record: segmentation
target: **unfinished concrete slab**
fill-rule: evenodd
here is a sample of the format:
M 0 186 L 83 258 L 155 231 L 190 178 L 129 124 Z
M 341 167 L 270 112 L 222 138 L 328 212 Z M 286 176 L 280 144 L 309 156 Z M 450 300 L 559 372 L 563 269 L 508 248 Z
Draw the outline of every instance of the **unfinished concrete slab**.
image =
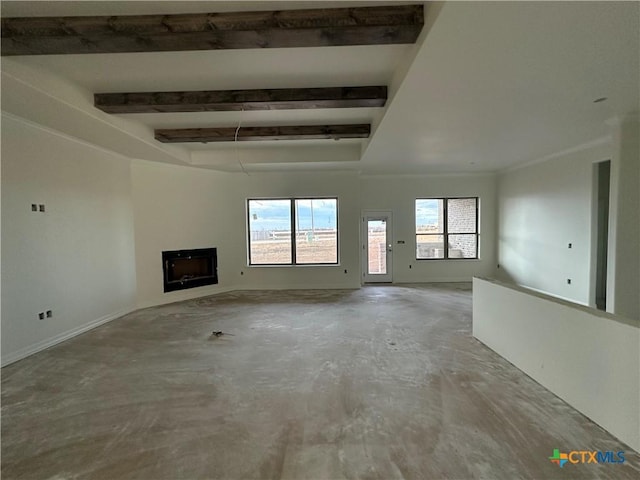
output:
M 235 292 L 138 311 L 2 369 L 2 478 L 189 479 L 341 479 L 594 478 L 637 479 L 640 475 L 639 455 L 471 337 L 471 284 L 366 287 L 360 290 Z M 556 448 L 562 451 L 579 450 L 625 451 L 624 464 L 566 464 L 562 469 L 548 460 Z

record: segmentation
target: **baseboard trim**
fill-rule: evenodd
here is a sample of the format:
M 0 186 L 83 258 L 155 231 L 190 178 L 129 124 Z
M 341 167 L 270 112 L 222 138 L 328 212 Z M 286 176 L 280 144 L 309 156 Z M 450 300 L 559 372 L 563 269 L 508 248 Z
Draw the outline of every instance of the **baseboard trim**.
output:
M 361 285 L 356 283 L 356 284 L 351 283 L 345 284 L 334 284 L 303 285 L 299 284 L 271 285 L 267 287 L 261 286 L 242 286 L 234 289 L 238 291 L 258 291 L 281 290 L 349 290 L 360 289 Z
M 163 297 L 157 298 L 153 300 L 140 302 L 137 306 L 137 309 L 142 309 L 165 305 L 209 296 L 237 291 L 254 291 L 277 290 L 316 290 L 358 289 L 362 287 L 358 284 L 328 284 L 308 285 L 304 286 L 300 284 L 288 284 L 284 285 L 256 286 L 249 286 L 237 285 L 213 289 L 211 291 L 185 292 L 172 292 Z
M 4 367 L 67 340 L 116 319 L 135 311 L 136 307 L 131 307 L 102 317 L 76 328 L 67 331 L 50 338 L 20 349 L 7 355 L 2 356 L 0 362 L 0 366 Z
M 135 307 L 128 308 L 100 318 L 94 321 L 16 351 L 1 357 L 0 362 L 0 367 L 4 367 L 90 330 L 123 316 L 138 310 L 199 298 L 236 291 L 285 290 L 356 290 L 362 288 L 361 284 L 344 283 L 346 284 L 329 284 L 307 285 L 296 284 L 286 285 L 273 285 L 266 288 L 262 286 L 245 286 L 237 285 L 213 289 L 209 291 L 173 292 L 167 296 L 148 301 L 138 303 Z M 462 282 L 467 282 L 471 280 L 466 277 L 463 278 L 431 279 L 427 282 L 399 282 L 394 284 L 399 286 L 403 284 Z
M 156 298 L 152 300 L 143 301 L 138 303 L 136 309 L 143 309 L 185 301 L 219 294 L 232 292 L 241 289 L 236 286 L 229 286 L 227 287 L 217 287 L 213 288 L 209 287 L 204 287 L 196 289 L 192 291 L 181 291 L 168 293 L 161 297 Z
M 437 277 L 418 280 L 402 280 L 394 281 L 393 284 L 398 285 L 419 284 L 442 283 L 471 283 L 473 278 L 472 276 L 467 276 L 463 277 Z

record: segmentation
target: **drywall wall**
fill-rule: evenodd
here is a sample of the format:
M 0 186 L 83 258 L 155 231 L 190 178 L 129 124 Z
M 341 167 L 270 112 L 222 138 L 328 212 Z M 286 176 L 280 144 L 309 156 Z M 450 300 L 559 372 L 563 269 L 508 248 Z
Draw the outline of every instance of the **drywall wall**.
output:
M 492 274 L 495 268 L 495 246 L 496 216 L 495 175 L 422 175 L 412 176 L 398 175 L 396 176 L 363 176 L 360 181 L 361 199 L 361 210 L 391 211 L 393 216 L 393 283 L 400 283 L 450 281 L 470 281 L 474 275 L 485 276 Z M 415 209 L 415 199 L 420 198 L 443 197 L 465 197 L 476 196 L 480 199 L 480 216 L 479 220 L 480 244 L 478 260 L 416 260 Z
M 218 172 L 188 167 L 180 167 L 136 160 L 132 167 L 132 177 L 135 225 L 138 306 L 142 307 L 175 301 L 240 288 L 253 289 L 304 288 L 355 288 L 359 286 L 358 229 L 358 184 L 356 174 L 306 173 L 254 173 L 250 175 Z M 340 266 L 248 266 L 246 236 L 246 198 L 278 198 L 295 196 L 335 197 L 339 198 Z M 191 248 L 217 247 L 219 284 L 163 294 L 161 251 Z
M 635 321 L 573 304 L 515 286 L 475 278 L 473 282 L 473 334 L 476 338 L 591 419 L 636 450 L 640 451 L 640 324 Z
M 134 242 L 130 174 L 130 162 L 123 158 L 72 139 L 9 115 L 2 115 L 2 124 L 2 363 L 6 364 L 129 311 L 135 306 Z M 45 212 L 31 212 L 31 204 L 45 205 Z M 37 313 L 52 310 L 52 317 L 40 320 Z
M 611 146 L 607 143 L 575 152 L 563 154 L 542 162 L 504 172 L 498 178 L 498 262 L 500 266 L 496 275 L 499 279 L 512 282 L 582 304 L 590 304 L 592 222 L 592 179 L 594 162 L 611 159 Z
M 179 167 L 144 161 L 133 161 L 131 172 L 136 251 L 137 305 L 141 307 L 177 301 L 229 290 L 235 288 L 234 261 L 237 243 L 242 243 L 242 236 L 238 237 L 237 226 L 232 217 L 231 205 L 226 196 L 233 188 L 233 175 L 186 167 Z M 163 294 L 162 251 L 217 247 L 219 284 Z
M 640 318 L 640 125 L 637 112 L 613 123 L 614 152 L 612 166 L 612 210 L 610 246 L 612 254 L 609 262 L 614 266 L 613 277 L 610 282 L 614 291 L 607 296 L 612 299 L 612 311 L 633 318 Z
M 0 255 L 0 326 L 2 325 L 2 310 L 1 306 L 2 290 L 2 268 L 1 253 Z M 0 151 L 0 213 L 2 210 L 1 206 L 2 202 L 2 156 Z M 0 252 L 2 252 L 2 222 L 0 218 Z M 2 336 L 0 327 L 0 343 L 1 345 L 1 338 Z M 1 357 L 2 349 L 0 344 L 0 359 Z M 1 359 L 0 366 L 2 365 Z

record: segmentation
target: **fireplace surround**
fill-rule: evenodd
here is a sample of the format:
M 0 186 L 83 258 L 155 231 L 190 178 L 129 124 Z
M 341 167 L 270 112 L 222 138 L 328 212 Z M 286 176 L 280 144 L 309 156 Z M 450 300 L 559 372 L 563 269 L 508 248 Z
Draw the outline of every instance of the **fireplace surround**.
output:
M 218 283 L 217 266 L 217 248 L 168 251 L 162 251 L 164 293 L 168 292 L 186 289 Z

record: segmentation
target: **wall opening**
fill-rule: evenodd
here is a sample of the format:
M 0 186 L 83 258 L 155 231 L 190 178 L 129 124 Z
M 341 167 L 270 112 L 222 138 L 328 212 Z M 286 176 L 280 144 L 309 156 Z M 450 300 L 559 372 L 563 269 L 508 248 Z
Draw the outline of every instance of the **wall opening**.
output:
M 596 176 L 595 183 L 597 203 L 595 201 L 596 210 L 595 214 L 596 222 L 596 265 L 595 288 L 595 300 L 596 308 L 600 310 L 606 310 L 607 298 L 607 256 L 608 252 L 609 224 L 610 182 L 611 160 L 596 163 L 594 167 Z

